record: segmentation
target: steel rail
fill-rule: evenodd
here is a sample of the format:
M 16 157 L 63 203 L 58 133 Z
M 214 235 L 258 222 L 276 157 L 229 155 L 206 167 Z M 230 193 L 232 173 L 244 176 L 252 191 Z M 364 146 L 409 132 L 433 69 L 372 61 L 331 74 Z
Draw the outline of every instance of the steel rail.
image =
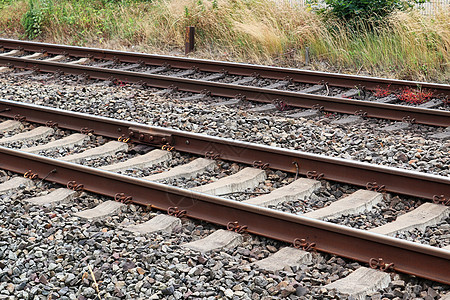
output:
M 249 233 L 255 234 L 290 243 L 297 239 L 304 239 L 309 243 L 315 243 L 316 250 L 325 252 L 367 263 L 372 259 L 382 258 L 385 263 L 392 263 L 395 271 L 414 275 L 446 284 L 450 284 L 450 251 L 406 241 L 343 226 L 247 204 L 218 197 L 195 192 L 97 169 L 6 148 L 0 146 L 0 168 L 23 174 L 29 170 L 48 181 L 63 184 L 73 181 L 83 185 L 84 190 L 112 197 L 119 193 L 132 197 L 132 202 L 156 209 L 165 210 L 171 207 L 186 211 L 186 216 L 225 226 L 230 222 L 237 222 L 241 225 L 246 225 Z
M 248 100 L 266 103 L 277 101 L 296 107 L 311 108 L 318 107 L 323 110 L 349 114 L 362 114 L 370 117 L 397 120 L 413 120 L 418 123 L 436 126 L 450 126 L 450 111 L 439 110 L 372 102 L 294 92 L 268 89 L 200 80 L 181 78 L 159 75 L 86 66 L 13 57 L 0 57 L 0 65 L 12 64 L 17 67 L 27 69 L 33 69 L 46 72 L 64 72 L 77 75 L 82 75 L 97 79 L 110 80 L 114 79 L 124 82 L 146 84 L 153 87 L 164 88 L 175 88 L 179 90 L 197 93 L 207 93 L 215 96 L 230 97 L 242 97 Z
M 53 54 L 65 54 L 76 57 L 91 57 L 96 59 L 115 60 L 132 63 L 142 62 L 147 65 L 152 65 L 156 66 L 169 65 L 174 68 L 186 69 L 193 68 L 197 68 L 202 71 L 211 72 L 225 72 L 229 74 L 245 76 L 260 76 L 264 78 L 283 80 L 288 78 L 296 82 L 308 83 L 312 84 L 327 83 L 330 85 L 351 88 L 362 86 L 370 90 L 373 90 L 379 87 L 395 90 L 407 87 L 417 88 L 418 87 L 427 89 L 446 96 L 450 96 L 450 85 L 424 82 L 400 80 L 332 73 L 286 68 L 218 61 L 169 56 L 158 55 L 102 49 L 71 46 L 6 39 L 0 39 L 0 46 L 9 49 L 22 49 L 26 51 L 45 52 Z
M 178 151 L 200 155 L 204 155 L 251 165 L 256 162 L 267 163 L 270 168 L 303 175 L 322 174 L 324 179 L 361 186 L 371 185 L 386 191 L 429 199 L 442 195 L 448 199 L 450 195 L 450 178 L 446 177 L 350 160 L 273 147 L 251 143 L 158 127 L 145 125 L 133 122 L 116 120 L 113 119 L 29 104 L 0 99 L 0 116 L 12 118 L 16 116 L 25 117 L 27 121 L 43 124 L 56 123 L 58 127 L 78 131 L 92 131 L 97 134 L 113 138 L 130 138 L 130 142 L 142 143 L 159 147 L 167 144 L 172 146 Z

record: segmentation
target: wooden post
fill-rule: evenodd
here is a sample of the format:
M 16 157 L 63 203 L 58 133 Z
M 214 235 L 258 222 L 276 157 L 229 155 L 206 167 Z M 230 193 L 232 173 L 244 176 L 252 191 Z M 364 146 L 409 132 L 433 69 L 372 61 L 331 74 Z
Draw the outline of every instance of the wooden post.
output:
M 309 47 L 306 47 L 305 52 L 305 64 L 308 65 L 309 65 L 310 61 L 310 58 Z
M 185 42 L 185 53 L 186 55 L 194 50 L 194 41 L 195 27 L 191 26 L 187 26 L 189 27 L 186 27 Z

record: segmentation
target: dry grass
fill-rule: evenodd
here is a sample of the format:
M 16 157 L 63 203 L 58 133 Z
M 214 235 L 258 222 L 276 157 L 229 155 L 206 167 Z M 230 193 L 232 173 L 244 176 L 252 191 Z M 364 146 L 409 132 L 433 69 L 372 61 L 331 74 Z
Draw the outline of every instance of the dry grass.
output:
M 39 26 L 41 33 L 38 39 L 48 42 L 78 45 L 91 45 L 100 47 L 181 55 L 184 47 L 183 35 L 185 26 L 196 26 L 196 51 L 193 55 L 199 57 L 298 67 L 303 67 L 305 46 L 310 48 L 312 59 L 310 68 L 355 73 L 360 72 L 399 78 L 445 82 L 449 81 L 449 59 L 450 41 L 449 8 L 443 9 L 433 18 L 415 12 L 395 14 L 387 21 L 387 25 L 374 31 L 368 30 L 354 31 L 335 21 L 324 21 L 313 12 L 283 3 L 275 3 L 269 0 L 162 0 L 151 2 L 125 0 L 117 2 L 102 0 L 33 0 L 42 13 L 43 19 Z M 0 10 L 0 35 L 24 38 L 25 32 L 20 20 L 27 10 L 28 1 L 12 0 L 12 4 Z
M 21 19 L 29 7 L 22 2 L 24 1 L 18 1 L 10 4 L 4 4 L 5 6 L 0 5 L 0 33 L 7 36 L 18 37 L 23 31 L 20 24 Z

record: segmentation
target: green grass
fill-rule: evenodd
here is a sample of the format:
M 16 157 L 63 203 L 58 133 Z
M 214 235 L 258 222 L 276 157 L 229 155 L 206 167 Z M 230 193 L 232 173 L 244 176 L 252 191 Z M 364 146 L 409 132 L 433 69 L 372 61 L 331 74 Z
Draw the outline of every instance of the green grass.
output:
M 156 0 L 152 1 L 122 0 L 0 0 L 0 34 L 5 37 L 29 38 L 47 42 L 169 54 L 182 54 L 184 47 L 184 30 L 187 25 L 196 26 L 196 57 L 270 64 L 295 67 L 304 67 L 304 55 L 306 46 L 310 48 L 311 56 L 310 68 L 322 70 L 369 74 L 406 79 L 449 82 L 450 10 L 442 8 L 435 17 L 428 17 L 416 12 L 396 13 L 386 20 L 386 24 L 374 30 L 366 29 L 363 24 L 358 32 L 334 20 L 325 21 L 310 10 L 268 0 Z

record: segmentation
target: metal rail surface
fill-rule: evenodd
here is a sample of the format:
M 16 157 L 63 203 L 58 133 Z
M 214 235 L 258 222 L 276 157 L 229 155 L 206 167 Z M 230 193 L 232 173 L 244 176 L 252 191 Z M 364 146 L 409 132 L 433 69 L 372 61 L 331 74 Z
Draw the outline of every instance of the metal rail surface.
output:
M 195 68 L 207 72 L 225 72 L 229 74 L 245 76 L 251 76 L 258 75 L 264 78 L 268 78 L 282 80 L 288 78 L 296 82 L 300 82 L 314 84 L 325 82 L 330 85 L 351 88 L 358 86 L 363 86 L 368 89 L 375 89 L 378 87 L 397 89 L 408 87 L 416 88 L 418 87 L 428 89 L 445 96 L 450 96 L 450 85 L 422 82 L 390 79 L 362 76 L 323 72 L 267 66 L 228 62 L 159 55 L 103 49 L 81 47 L 53 44 L 7 39 L 0 39 L 0 46 L 9 49 L 19 49 L 27 51 L 42 52 L 46 52 L 52 54 L 64 54 L 76 57 L 91 57 L 96 59 L 115 60 L 122 62 L 136 63 L 141 62 L 148 65 L 158 66 L 169 65 L 174 68 L 187 69 Z
M 272 169 L 305 175 L 322 174 L 324 179 L 366 187 L 371 186 L 386 191 L 429 199 L 441 196 L 448 199 L 450 195 L 450 178 L 442 176 L 428 174 L 396 168 L 377 165 L 350 160 L 273 147 L 252 143 L 238 141 L 159 127 L 145 125 L 133 122 L 116 120 L 113 119 L 29 104 L 0 99 L 0 116 L 11 118 L 24 118 L 28 121 L 43 124 L 56 123 L 58 127 L 78 131 L 89 131 L 112 138 L 129 138 L 131 142 L 140 143 L 159 147 L 170 145 L 178 151 L 200 155 L 207 155 L 225 160 L 243 163 L 251 165 L 257 162 L 267 165 Z
M 84 190 L 112 197 L 118 193 L 132 197 L 132 202 L 157 209 L 166 210 L 175 206 L 179 209 L 186 211 L 186 216 L 225 226 L 230 222 L 238 222 L 238 224 L 247 226 L 247 232 L 290 243 L 297 239 L 304 239 L 309 243 L 315 243 L 316 250 L 338 255 L 362 262 L 367 263 L 372 259 L 381 259 L 388 264 L 392 264 L 395 271 L 414 275 L 446 284 L 450 284 L 450 251 L 406 241 L 343 226 L 303 217 L 196 192 L 101 170 L 6 148 L 0 146 L 0 168 L 23 174 L 31 169 L 40 178 L 44 178 L 49 181 L 64 184 L 73 181 L 84 185 Z
M 311 108 L 318 107 L 322 110 L 350 114 L 363 114 L 364 116 L 402 121 L 403 120 L 413 120 L 418 123 L 436 126 L 450 126 L 450 111 L 422 108 L 365 101 L 295 92 L 215 82 L 175 77 L 95 67 L 14 57 L 0 57 L 0 65 L 8 65 L 12 64 L 16 67 L 54 73 L 61 72 L 105 80 L 115 79 L 123 82 L 144 84 L 159 88 L 177 88 L 178 90 L 197 93 L 205 93 L 215 96 L 234 98 L 243 97 L 248 100 L 266 103 L 271 103 L 275 101 L 281 101 L 286 104 L 295 107 Z

